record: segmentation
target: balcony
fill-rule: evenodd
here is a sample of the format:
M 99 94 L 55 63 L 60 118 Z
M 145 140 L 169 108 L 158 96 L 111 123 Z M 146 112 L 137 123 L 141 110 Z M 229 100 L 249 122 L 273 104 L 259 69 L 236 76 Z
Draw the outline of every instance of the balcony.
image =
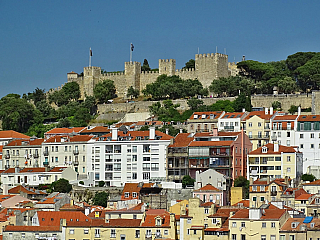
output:
M 43 162 L 43 166 L 47 167 L 48 165 L 49 167 L 49 162 Z
M 48 156 L 49 155 L 49 151 L 47 150 L 46 150 L 43 152 L 44 156 Z
M 271 191 L 271 196 L 277 196 L 277 191 Z
M 190 168 L 208 168 L 210 167 L 206 164 L 207 165 L 203 164 L 195 164 L 197 165 L 190 164 Z
M 74 156 L 75 155 L 79 155 L 79 151 L 80 150 L 76 149 L 74 150 L 73 151 Z
M 234 131 L 234 126 L 224 126 L 224 130 L 229 131 Z
M 34 159 L 35 158 L 39 158 L 39 156 L 38 152 L 37 152 L 33 154 Z
M 73 164 L 74 166 L 78 166 L 79 165 L 79 161 L 74 161 Z
M 219 160 L 215 160 L 217 161 L 212 161 L 214 162 L 210 163 L 210 166 L 209 164 L 210 168 L 217 168 L 221 167 L 225 168 L 226 167 L 230 167 L 229 161 Z
M 5 158 L 8 159 L 10 158 L 10 154 L 5 154 Z
M 261 135 L 249 135 L 249 139 L 269 139 L 269 135 L 263 135 L 265 136 Z

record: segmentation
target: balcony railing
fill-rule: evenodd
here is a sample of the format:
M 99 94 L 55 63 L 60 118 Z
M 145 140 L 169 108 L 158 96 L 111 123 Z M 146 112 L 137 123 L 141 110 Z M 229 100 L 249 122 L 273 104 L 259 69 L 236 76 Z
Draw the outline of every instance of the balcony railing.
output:
M 224 126 L 224 130 L 229 130 L 233 131 L 234 130 L 234 126 Z
M 249 139 L 269 139 L 269 135 L 249 135 Z
M 47 150 L 46 150 L 43 152 L 44 156 L 48 156 L 49 155 L 49 151 Z
M 277 196 L 277 191 L 271 191 L 271 196 Z
M 207 164 L 194 164 L 196 165 L 190 164 L 190 168 L 209 168 L 209 165 Z
M 10 158 L 10 154 L 5 154 L 5 158 L 8 159 Z
M 78 162 L 77 160 L 73 162 L 74 166 L 78 166 L 79 164 L 79 160 Z
M 39 156 L 38 152 L 37 152 L 33 154 L 34 159 L 35 158 L 39 158 Z
M 75 155 L 79 155 L 79 150 L 77 149 L 75 150 L 73 150 L 73 154 Z
M 43 162 L 43 166 L 49 166 L 49 162 Z

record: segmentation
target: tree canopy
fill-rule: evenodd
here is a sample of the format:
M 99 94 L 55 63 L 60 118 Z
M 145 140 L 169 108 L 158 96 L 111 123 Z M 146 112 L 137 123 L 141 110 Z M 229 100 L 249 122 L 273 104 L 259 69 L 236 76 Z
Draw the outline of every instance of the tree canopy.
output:
M 139 91 L 138 89 L 134 89 L 133 86 L 130 86 L 127 93 L 127 97 L 130 97 L 131 99 L 133 98 L 137 98 L 139 95 Z
M 107 207 L 107 203 L 109 195 L 109 193 L 107 192 L 97 192 L 94 197 L 93 200 L 93 204 L 96 205 L 104 207 Z
M 191 69 L 191 68 L 195 69 L 195 60 L 194 59 L 190 59 L 189 61 L 185 63 L 185 66 L 181 69 Z
M 67 82 L 59 91 L 55 91 L 49 95 L 49 101 L 50 103 L 54 102 L 58 107 L 68 104 L 71 100 L 74 100 L 75 101 L 79 99 L 81 95 L 80 90 L 79 84 L 75 82 Z
M 72 190 L 72 186 L 67 179 L 61 178 L 60 179 L 52 183 L 52 188 L 54 192 L 67 193 L 68 193 Z
M 150 67 L 147 59 L 144 59 L 143 66 L 142 64 L 141 71 L 151 71 L 151 68 Z
M 185 175 L 182 180 L 182 185 L 184 189 L 186 186 L 194 185 L 195 179 L 191 178 L 189 175 Z
M 100 103 L 106 103 L 109 102 L 107 101 L 116 97 L 116 89 L 114 83 L 114 81 L 107 79 L 100 82 L 94 87 L 93 91 L 95 99 Z
M 316 180 L 316 177 L 314 175 L 310 174 L 303 174 L 301 177 L 302 180 L 305 181 L 314 182 L 312 181 Z

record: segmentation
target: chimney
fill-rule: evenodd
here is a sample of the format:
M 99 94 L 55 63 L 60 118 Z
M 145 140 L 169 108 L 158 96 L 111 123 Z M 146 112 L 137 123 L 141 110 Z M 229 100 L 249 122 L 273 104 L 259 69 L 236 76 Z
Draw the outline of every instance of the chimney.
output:
M 183 129 L 181 127 L 180 129 L 180 133 L 183 133 Z
M 242 112 L 245 112 L 247 110 L 244 108 L 242 108 Z
M 73 206 L 74 204 L 74 200 L 72 198 L 70 201 L 70 206 Z
M 285 183 L 288 188 L 289 186 L 289 177 L 287 176 L 285 176 Z
M 267 184 L 271 183 L 270 182 L 270 176 L 268 174 L 267 179 Z
M 149 138 L 150 140 L 154 140 L 155 138 L 155 127 L 150 127 L 149 130 Z
M 250 208 L 249 211 L 249 219 L 256 220 L 260 219 L 262 215 L 262 209 L 256 208 Z
M 250 177 L 250 185 L 253 185 L 253 179 L 254 178 Z
M 8 195 L 8 185 L 7 184 L 3 184 L 3 195 Z
M 298 109 L 298 115 L 301 115 L 301 106 L 299 106 Z
M 116 128 L 111 128 L 112 136 L 112 140 L 115 141 L 118 139 L 118 129 Z
M 268 108 L 265 108 L 265 114 L 268 115 Z
M 270 115 L 273 115 L 273 107 L 270 107 Z
M 274 145 L 274 152 L 279 152 L 279 146 L 278 142 L 275 142 Z
M 167 128 L 165 133 L 168 135 L 169 133 L 169 129 Z

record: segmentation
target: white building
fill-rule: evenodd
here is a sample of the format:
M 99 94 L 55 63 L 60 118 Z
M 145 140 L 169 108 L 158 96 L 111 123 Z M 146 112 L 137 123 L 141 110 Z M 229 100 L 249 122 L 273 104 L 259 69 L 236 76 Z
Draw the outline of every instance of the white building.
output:
M 166 155 L 167 147 L 170 143 L 173 137 L 156 130 L 151 126 L 149 131 L 135 131 L 123 132 L 113 127 L 111 133 L 100 137 L 98 141 L 93 142 L 90 146 L 89 152 L 90 156 L 88 160 L 89 166 L 88 164 L 89 179 L 91 179 L 93 185 L 97 185 L 99 181 L 105 181 L 107 186 L 121 186 L 125 183 L 133 183 L 155 181 L 159 181 L 166 179 Z
M 248 113 L 244 112 L 235 112 L 233 113 L 225 113 L 222 117 L 218 118 L 218 131 L 240 132 L 241 130 L 241 122 L 244 118 L 244 117 L 248 115 Z

